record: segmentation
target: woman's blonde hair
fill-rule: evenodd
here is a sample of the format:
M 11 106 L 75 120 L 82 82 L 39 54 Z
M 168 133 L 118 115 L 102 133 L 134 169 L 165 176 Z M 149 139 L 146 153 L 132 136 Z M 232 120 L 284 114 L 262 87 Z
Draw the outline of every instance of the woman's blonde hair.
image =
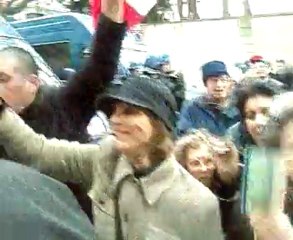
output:
M 179 139 L 175 144 L 174 153 L 177 160 L 185 169 L 186 167 L 186 163 L 187 151 L 190 149 L 197 149 L 203 144 L 207 145 L 210 149 L 210 150 L 212 154 L 213 150 L 210 144 L 210 140 L 209 139 L 211 136 L 207 130 L 201 129 L 199 130 L 195 130 Z
M 186 169 L 187 151 L 191 148 L 195 149 L 198 148 L 203 144 L 209 148 L 213 161 L 216 156 L 220 158 L 222 160 L 218 161 L 214 161 L 217 170 L 216 171 L 219 178 L 222 182 L 229 184 L 235 180 L 239 172 L 239 155 L 235 146 L 231 141 L 225 139 L 221 139 L 213 135 L 204 129 L 199 129 L 201 130 L 196 130 L 189 134 L 183 137 L 176 142 L 174 153 L 178 162 Z M 220 142 L 224 143 L 229 150 L 229 151 L 224 154 L 221 154 L 221 157 L 220 157 L 217 149 L 217 144 Z

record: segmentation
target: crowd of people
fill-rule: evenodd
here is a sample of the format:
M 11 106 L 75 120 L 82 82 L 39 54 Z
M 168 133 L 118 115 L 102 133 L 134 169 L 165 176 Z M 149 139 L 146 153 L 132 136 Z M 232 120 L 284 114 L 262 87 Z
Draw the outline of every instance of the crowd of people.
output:
M 293 147 L 293 69 L 282 60 L 278 60 L 274 69 L 260 56 L 254 56 L 245 63 L 241 77 L 235 79 L 223 61 L 211 61 L 202 65 L 202 80 L 207 92 L 189 101 L 185 100 L 185 85 L 183 75 L 172 70 L 169 55 L 150 56 L 143 65 L 134 63 L 127 69 L 117 69 L 122 41 L 127 27 L 123 20 L 124 0 L 101 0 L 102 11 L 93 43 L 93 50 L 84 69 L 77 73 L 63 86 L 54 88 L 42 85 L 38 75 L 38 70 L 32 56 L 21 48 L 11 46 L 0 50 L 0 91 L 1 105 L 0 114 L 1 170 L 0 225 L 1 239 L 7 240 L 18 239 L 75 239 L 79 240 L 92 239 L 143 239 L 176 240 L 203 239 L 214 240 L 293 239 L 292 171 Z M 279 161 L 285 162 L 287 187 L 280 206 L 250 213 L 242 211 L 245 192 L 243 184 L 252 155 L 252 149 L 260 147 L 279 149 Z M 102 114 L 105 130 L 102 135 L 94 139 L 90 137 L 89 132 L 103 132 L 90 125 L 98 111 Z

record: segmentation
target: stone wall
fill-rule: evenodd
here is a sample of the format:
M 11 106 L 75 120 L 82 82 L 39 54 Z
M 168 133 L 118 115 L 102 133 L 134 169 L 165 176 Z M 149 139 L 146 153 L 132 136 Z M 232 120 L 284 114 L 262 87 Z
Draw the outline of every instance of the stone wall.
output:
M 239 19 L 217 20 L 208 20 L 196 22 L 149 25 L 143 26 L 144 31 L 144 39 L 151 52 L 164 52 L 170 54 L 175 67 L 182 70 L 188 82 L 194 84 L 195 79 L 200 79 L 199 67 L 206 61 L 217 59 L 223 60 L 229 65 L 238 62 L 244 61 L 250 57 L 252 53 L 262 55 L 268 59 L 273 61 L 274 59 L 281 58 L 293 63 L 293 36 L 291 28 L 293 25 L 293 14 L 282 16 L 269 16 L 253 18 L 251 22 L 252 34 L 250 38 L 244 37 L 243 31 L 240 27 L 239 23 Z M 196 85 L 200 84 L 200 81 L 196 81 Z

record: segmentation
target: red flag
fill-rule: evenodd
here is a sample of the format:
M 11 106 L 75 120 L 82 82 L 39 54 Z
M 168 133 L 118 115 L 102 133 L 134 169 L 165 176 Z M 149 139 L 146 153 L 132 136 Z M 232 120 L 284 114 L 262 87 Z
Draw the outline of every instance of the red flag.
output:
M 125 0 L 124 7 L 124 20 L 126 21 L 129 28 L 140 23 L 144 18 L 153 6 L 156 4 L 156 0 Z M 91 3 L 91 13 L 93 17 L 94 25 L 95 27 L 97 24 L 97 22 L 101 13 L 101 0 L 91 0 L 90 5 Z

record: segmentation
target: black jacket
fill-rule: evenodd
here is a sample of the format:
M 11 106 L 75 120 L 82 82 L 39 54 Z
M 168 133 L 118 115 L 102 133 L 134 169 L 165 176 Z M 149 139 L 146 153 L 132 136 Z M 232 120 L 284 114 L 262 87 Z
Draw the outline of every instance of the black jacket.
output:
M 253 231 L 250 225 L 248 217 L 241 214 L 241 209 L 239 189 L 240 175 L 230 184 L 225 183 L 220 180 L 220 176 L 217 174 L 215 174 L 213 184 L 211 188 L 212 192 L 218 197 L 221 216 L 221 220 L 222 226 L 225 236 L 225 240 L 253 240 L 254 238 Z
M 79 72 L 64 86 L 58 88 L 54 87 L 43 86 L 40 90 L 35 100 L 21 115 L 25 122 L 33 128 L 38 133 L 44 134 L 47 138 L 53 138 L 66 139 L 71 141 L 88 142 L 88 137 L 86 129 L 91 119 L 94 115 L 96 111 L 95 101 L 98 94 L 102 93 L 109 82 L 113 79 L 116 69 L 121 47 L 122 41 L 125 34 L 125 25 L 112 22 L 110 19 L 102 15 L 99 22 L 98 29 L 93 44 L 93 52 L 84 69 Z
M 69 189 L 63 184 L 55 180 L 27 167 L 1 159 L 0 162 L 0 189 L 1 193 L 0 200 L 0 226 L 1 240 L 14 240 L 18 239 L 27 240 L 82 240 L 94 240 L 94 228 L 85 214 L 81 211 L 79 206 Z
M 180 110 L 185 99 L 185 95 L 186 87 L 185 82 L 183 76 L 183 74 L 179 72 L 179 73 L 174 72 L 164 73 L 160 72 L 160 71 L 148 68 L 144 68 L 143 74 L 150 77 L 155 79 L 159 79 L 169 88 L 175 99 L 177 104 L 177 111 L 180 112 Z
M 177 105 L 178 112 L 180 112 L 182 105 L 185 99 L 185 92 L 186 88 L 182 73 L 173 73 L 171 74 L 162 74 L 162 76 L 160 78 L 166 85 L 170 90 L 175 98 Z
M 116 70 L 117 64 L 119 58 L 122 41 L 124 37 L 126 28 L 125 24 L 119 24 L 113 22 L 105 16 L 101 15 L 95 38 L 93 44 L 93 52 L 83 70 L 77 73 L 65 86 L 59 87 L 53 87 L 45 86 L 41 87 L 35 100 L 21 115 L 25 122 L 30 126 L 38 133 L 43 134 L 48 138 L 53 138 L 66 139 L 72 141 L 78 141 L 84 143 L 89 141 L 89 137 L 87 133 L 87 127 L 96 110 L 95 104 L 97 95 L 101 94 L 113 78 Z M 85 191 L 81 189 L 74 183 L 67 183 L 76 196 L 83 209 L 91 218 L 91 202 Z

